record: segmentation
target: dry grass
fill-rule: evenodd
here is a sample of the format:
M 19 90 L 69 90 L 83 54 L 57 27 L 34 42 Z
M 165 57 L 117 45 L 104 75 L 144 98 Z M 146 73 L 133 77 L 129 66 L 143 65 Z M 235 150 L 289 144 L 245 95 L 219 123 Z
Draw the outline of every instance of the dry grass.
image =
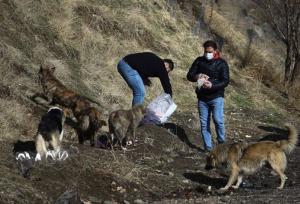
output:
M 55 75 L 65 84 L 79 93 L 87 96 L 99 102 L 107 115 L 110 111 L 120 108 L 128 108 L 131 103 L 131 91 L 116 70 L 117 63 L 125 54 L 142 51 L 153 51 L 163 58 L 172 58 L 177 66 L 170 76 L 174 92 L 174 99 L 179 111 L 196 112 L 196 96 L 194 92 L 194 84 L 186 81 L 186 74 L 191 64 L 196 57 L 202 54 L 201 44 L 205 41 L 202 34 L 197 35 L 193 32 L 191 15 L 186 13 L 178 7 L 173 7 L 162 1 L 153 2 L 144 0 L 140 1 L 133 0 L 122 2 L 116 0 L 99 2 L 95 1 L 71 0 L 65 0 L 57 2 L 34 2 L 30 0 L 21 1 L 0 2 L 6 32 L 0 33 L 2 37 L 0 44 L 0 70 L 3 87 L 0 92 L 5 92 L 9 89 L 10 93 L 15 96 L 17 101 L 24 107 L 30 104 L 27 97 L 36 92 L 40 92 L 41 88 L 37 81 L 37 73 L 40 62 L 47 58 L 51 60 L 57 67 Z M 226 39 L 224 55 L 230 66 L 233 79 L 243 84 L 244 92 L 250 95 L 252 108 L 263 107 L 267 97 L 261 90 L 260 83 L 266 78 L 261 78 L 268 74 L 269 61 L 268 50 L 256 44 L 251 49 L 251 61 L 247 66 L 246 72 L 240 72 L 238 68 L 241 58 L 244 54 L 244 48 L 247 43 L 247 38 L 226 20 L 226 18 L 214 10 L 212 19 L 208 19 L 209 9 L 207 6 L 205 18 L 210 24 L 212 30 Z M 163 91 L 158 79 L 153 79 L 153 85 L 147 88 L 146 104 Z M 237 87 L 233 86 L 228 89 L 227 105 L 240 106 L 231 102 L 231 95 L 235 95 Z M 273 81 L 278 78 L 277 71 L 272 73 Z M 238 57 L 231 53 L 232 49 L 238 51 Z M 24 108 L 19 115 L 25 115 L 28 111 Z M 254 75 L 248 75 L 253 71 Z M 3 114 L 3 120 L 7 116 Z
M 229 44 L 230 52 L 238 57 L 238 58 L 243 59 L 247 58 L 247 60 L 243 66 L 256 67 L 262 78 L 265 81 L 271 82 L 278 87 L 280 84 L 282 72 L 282 66 L 277 65 L 282 65 L 280 59 L 275 59 L 271 52 L 269 52 L 266 44 L 262 44 L 253 42 L 249 48 L 249 38 L 243 30 L 239 31 L 236 26 L 229 21 L 223 16 L 213 7 L 207 6 L 205 9 L 204 19 L 206 23 L 208 23 L 212 31 L 213 32 L 225 39 L 228 44 Z M 245 30 L 248 27 L 244 27 Z

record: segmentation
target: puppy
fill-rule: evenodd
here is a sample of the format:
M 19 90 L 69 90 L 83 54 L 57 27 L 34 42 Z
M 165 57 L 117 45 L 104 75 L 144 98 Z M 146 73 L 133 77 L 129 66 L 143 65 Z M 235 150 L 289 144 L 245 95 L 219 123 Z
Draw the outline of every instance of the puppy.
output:
M 48 110 L 48 112 L 43 115 L 39 124 L 37 133 L 35 137 L 35 143 L 37 154 L 35 159 L 36 161 L 41 160 L 45 160 L 47 157 L 49 153 L 50 150 L 52 155 L 53 159 L 55 159 L 61 148 L 61 142 L 63 138 L 63 129 L 65 118 L 65 114 L 63 110 L 57 107 L 53 107 Z
M 298 136 L 297 129 L 293 125 L 289 124 L 285 124 L 285 126 L 289 131 L 288 139 L 275 142 L 271 141 L 263 141 L 250 144 L 241 143 L 227 144 L 220 144 L 209 153 L 207 157 L 206 170 L 209 170 L 213 168 L 218 167 L 223 163 L 227 163 L 230 165 L 231 173 L 229 180 L 225 187 L 220 189 L 224 191 L 228 190 L 231 186 L 237 189 L 242 182 L 243 176 L 253 174 L 259 170 L 264 164 L 268 164 L 279 176 L 281 180 L 280 187 L 279 185 L 278 189 L 282 189 L 284 187 L 285 181 L 287 178 L 284 173 L 287 163 L 286 154 L 290 154 L 297 144 L 298 140 Z M 236 185 L 232 186 L 235 181 Z
M 111 141 L 113 142 L 115 136 L 118 141 L 118 142 L 121 146 L 122 149 L 124 149 L 123 145 L 125 144 L 126 146 L 126 142 L 128 133 L 129 132 L 133 133 L 132 134 L 133 143 L 135 140 L 135 135 L 136 129 L 140 122 L 144 116 L 145 112 L 145 109 L 143 105 L 137 105 L 132 108 L 133 109 L 127 110 L 119 110 L 112 112 L 109 116 L 108 125 L 109 123 L 109 130 L 111 137 Z

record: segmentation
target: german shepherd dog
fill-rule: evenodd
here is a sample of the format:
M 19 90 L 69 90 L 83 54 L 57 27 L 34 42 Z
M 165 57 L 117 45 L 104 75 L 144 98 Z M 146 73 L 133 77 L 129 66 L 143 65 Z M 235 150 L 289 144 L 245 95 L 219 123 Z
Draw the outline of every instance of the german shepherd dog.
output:
M 39 124 L 37 133 L 35 137 L 35 143 L 37 154 L 35 160 L 38 161 L 36 160 L 46 159 L 48 151 L 50 151 L 50 150 L 54 152 L 54 156 L 56 159 L 56 156 L 59 152 L 61 148 L 61 142 L 63 138 L 63 128 L 65 120 L 65 114 L 63 110 L 57 107 L 53 107 L 48 110 L 48 112 L 43 115 Z
M 133 141 L 134 143 L 135 139 L 136 129 L 143 118 L 145 113 L 145 109 L 143 105 L 137 105 L 132 108 L 133 109 L 127 110 L 119 110 L 112 112 L 109 116 L 108 125 L 109 123 L 109 130 L 111 137 L 111 144 L 113 144 L 114 138 L 115 136 L 118 141 L 118 142 L 121 146 L 122 149 L 126 149 L 122 146 L 125 144 L 126 146 L 127 135 L 128 137 L 128 132 L 131 132 Z
M 209 170 L 213 168 L 218 167 L 223 163 L 227 163 L 230 165 L 231 173 L 228 182 L 225 187 L 224 187 L 219 190 L 224 191 L 228 190 L 231 186 L 236 189 L 240 186 L 244 175 L 251 175 L 258 171 L 264 164 L 268 164 L 273 170 L 277 174 L 278 174 L 281 180 L 281 183 L 278 189 L 282 189 L 284 187 L 285 181 L 287 178 L 284 173 L 287 163 L 286 154 L 291 153 L 297 144 L 298 140 L 298 136 L 297 129 L 292 125 L 287 123 L 285 126 L 289 132 L 287 140 L 281 140 L 276 142 L 270 141 L 264 141 L 253 143 L 248 144 L 244 143 L 222 144 L 219 145 L 210 152 L 207 156 L 207 160 L 205 169 Z M 232 186 L 236 180 L 236 185 Z
M 104 125 L 106 125 L 105 121 L 100 119 L 101 113 L 94 107 L 92 107 L 88 99 L 80 95 L 69 89 L 60 82 L 54 75 L 55 67 L 50 63 L 43 63 L 40 68 L 39 73 L 39 78 L 42 85 L 44 94 L 47 99 L 52 104 L 58 104 L 66 108 L 71 109 L 74 115 L 78 122 L 76 130 L 80 144 L 84 144 L 84 139 L 88 137 L 90 138 L 90 145 L 94 146 L 95 142 L 94 139 L 95 135 L 99 129 Z

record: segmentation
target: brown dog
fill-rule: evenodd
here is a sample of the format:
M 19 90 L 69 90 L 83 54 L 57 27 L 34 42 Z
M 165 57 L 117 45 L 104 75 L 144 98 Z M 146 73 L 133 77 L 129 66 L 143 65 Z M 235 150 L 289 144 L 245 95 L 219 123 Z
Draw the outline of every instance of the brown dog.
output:
M 74 115 L 78 122 L 78 125 L 76 129 L 78 135 L 79 143 L 83 144 L 85 137 L 89 137 L 91 146 L 95 145 L 94 138 L 97 131 L 104 125 L 106 125 L 106 122 L 100 119 L 101 114 L 96 108 L 91 106 L 90 102 L 84 97 L 80 95 L 69 89 L 60 82 L 54 75 L 55 67 L 50 63 L 45 63 L 41 65 L 39 72 L 39 78 L 42 85 L 44 94 L 47 99 L 52 104 L 58 104 L 64 107 L 71 109 Z
M 287 163 L 286 154 L 289 154 L 295 147 L 297 143 L 298 139 L 298 134 L 296 129 L 293 125 L 289 124 L 285 124 L 285 126 L 289 131 L 288 139 L 275 142 L 271 141 L 264 141 L 253 143 L 248 145 L 245 143 L 223 144 L 219 145 L 210 152 L 207 157 L 207 163 L 205 168 L 208 170 L 219 166 L 223 163 L 229 163 L 231 170 L 231 174 L 227 184 L 224 188 L 221 188 L 222 192 L 228 190 L 231 186 L 237 189 L 241 183 L 244 175 L 249 175 L 253 174 L 261 168 L 265 164 L 269 164 L 273 171 L 279 175 L 281 179 L 281 183 L 278 189 L 282 189 L 284 187 L 285 181 L 287 178 L 284 173 Z M 232 186 L 235 181 L 237 181 L 236 185 Z
M 145 108 L 141 105 L 137 105 L 132 108 L 133 109 L 127 110 L 119 110 L 115 111 L 110 114 L 108 122 L 109 126 L 109 131 L 111 135 L 111 141 L 113 141 L 115 136 L 117 139 L 119 144 L 121 145 L 122 149 L 124 149 L 123 145 L 126 144 L 126 141 L 128 133 L 129 132 L 133 133 L 132 134 L 133 143 L 135 140 L 135 132 L 137 127 L 144 116 L 145 112 Z

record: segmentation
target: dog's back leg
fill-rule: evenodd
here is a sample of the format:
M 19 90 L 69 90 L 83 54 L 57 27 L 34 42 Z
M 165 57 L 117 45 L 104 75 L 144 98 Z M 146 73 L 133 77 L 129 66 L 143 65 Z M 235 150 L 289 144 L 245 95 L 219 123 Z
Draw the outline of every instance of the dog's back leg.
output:
M 77 132 L 79 144 L 83 144 L 84 142 L 84 131 L 81 130 L 81 128 L 77 127 L 76 132 Z
M 126 131 L 124 134 L 124 128 L 121 127 L 117 128 L 114 127 L 114 136 L 117 137 L 118 142 L 122 149 L 124 149 L 123 144 L 125 137 Z
M 239 175 L 237 179 L 237 181 L 236 185 L 232 186 L 234 189 L 238 189 L 241 183 L 242 183 L 243 175 Z
M 51 140 L 49 142 L 53 149 L 54 153 L 54 158 L 55 160 L 60 150 L 60 142 L 58 136 L 57 138 L 58 134 L 54 133 L 53 133 L 51 137 Z
M 287 178 L 285 174 L 284 173 L 287 163 L 285 154 L 282 152 L 272 152 L 270 155 L 269 162 L 274 171 L 280 176 L 281 182 L 280 187 L 279 185 L 278 189 L 283 189 L 285 182 Z
M 35 159 L 36 161 L 40 160 L 44 160 L 46 159 L 45 156 L 46 158 L 47 149 L 45 141 L 42 135 L 40 134 L 39 133 L 36 137 L 36 148 L 37 154 Z
M 88 132 L 88 135 L 90 139 L 90 146 L 95 146 L 95 136 L 97 132 L 94 127 L 90 127 L 90 130 L 86 131 Z

